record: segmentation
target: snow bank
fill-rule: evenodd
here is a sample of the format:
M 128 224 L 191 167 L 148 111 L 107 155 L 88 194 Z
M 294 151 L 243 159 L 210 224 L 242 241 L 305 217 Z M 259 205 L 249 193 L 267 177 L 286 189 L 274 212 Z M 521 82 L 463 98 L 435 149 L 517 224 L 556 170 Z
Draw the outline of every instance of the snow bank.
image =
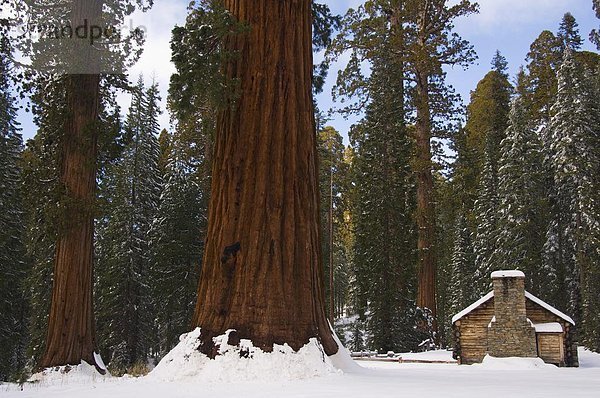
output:
M 316 339 L 312 339 L 297 352 L 287 345 L 274 345 L 273 352 L 269 353 L 253 346 L 251 341 L 242 339 L 238 347 L 227 344 L 231 330 L 222 335 L 214 338 L 214 342 L 219 348 L 219 354 L 213 361 L 198 351 L 200 332 L 198 328 L 193 331 L 180 337 L 180 343 L 163 358 L 153 371 L 149 374 L 147 378 L 165 381 L 184 381 L 222 383 L 245 381 L 269 382 L 273 381 L 306 379 L 339 373 Z
M 328 357 L 334 367 L 340 371 L 347 373 L 359 373 L 364 370 L 360 365 L 359 365 L 352 359 L 350 351 L 345 347 L 343 345 L 334 331 L 332 329 L 332 332 L 334 339 L 338 345 L 338 352 L 332 356 Z
M 103 382 L 109 380 L 111 377 L 108 371 L 105 375 L 101 375 L 94 366 L 82 361 L 80 365 L 74 366 L 69 365 L 49 368 L 34 374 L 29 378 L 28 382 L 43 386 L 48 385 L 87 384 L 92 383 Z
M 513 370 L 546 369 L 552 369 L 556 370 L 560 368 L 550 364 L 546 364 L 541 358 L 531 358 L 509 357 L 503 358 L 493 357 L 489 355 L 486 355 L 481 364 L 471 365 L 474 366 L 483 367 L 488 369 L 499 370 Z
M 586 348 L 579 346 L 578 349 L 578 356 L 581 369 L 582 368 L 600 368 L 600 354 L 593 352 Z

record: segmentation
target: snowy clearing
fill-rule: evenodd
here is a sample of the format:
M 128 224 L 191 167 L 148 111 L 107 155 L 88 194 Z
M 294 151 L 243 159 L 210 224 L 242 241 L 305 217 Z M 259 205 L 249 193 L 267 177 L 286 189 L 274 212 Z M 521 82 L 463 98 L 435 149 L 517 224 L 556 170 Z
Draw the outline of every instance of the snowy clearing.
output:
M 161 381 L 148 377 L 136 379 L 130 378 L 96 378 L 95 382 L 78 380 L 61 383 L 54 379 L 51 385 L 46 384 L 26 385 L 22 392 L 17 385 L 0 385 L 0 396 L 8 398 L 42 397 L 53 398 L 105 397 L 118 398 L 140 397 L 149 398 L 167 397 L 182 398 L 213 398 L 239 396 L 248 397 L 322 397 L 341 396 L 349 398 L 356 397 L 390 397 L 395 396 L 442 397 L 482 397 L 487 398 L 526 397 L 530 398 L 575 397 L 597 397 L 600 390 L 600 355 L 580 349 L 581 368 L 557 368 L 551 365 L 539 367 L 529 366 L 536 361 L 508 359 L 504 360 L 494 359 L 488 364 L 465 366 L 438 364 L 403 364 L 391 362 L 360 362 L 360 366 L 343 373 L 296 381 L 264 381 L 224 382 L 216 380 L 212 382 L 194 382 L 183 380 L 176 382 Z

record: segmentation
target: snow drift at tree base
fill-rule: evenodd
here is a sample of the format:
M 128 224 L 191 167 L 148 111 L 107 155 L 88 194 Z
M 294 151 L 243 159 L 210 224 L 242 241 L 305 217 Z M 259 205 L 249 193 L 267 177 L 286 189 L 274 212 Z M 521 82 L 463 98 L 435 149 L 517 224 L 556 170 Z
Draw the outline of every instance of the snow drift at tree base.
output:
M 340 346 L 340 352 L 333 358 L 326 355 L 320 343 L 314 338 L 296 352 L 286 344 L 282 345 L 274 344 L 272 352 L 266 352 L 254 346 L 250 340 L 242 339 L 237 346 L 228 344 L 230 334 L 234 330 L 228 330 L 224 335 L 218 336 L 213 339 L 218 349 L 218 354 L 215 359 L 211 359 L 199 351 L 201 329 L 197 328 L 191 332 L 181 336 L 179 344 L 164 357 L 148 377 L 152 379 L 167 381 L 222 382 L 249 381 L 269 381 L 305 379 L 343 373 L 337 364 L 344 355 L 349 357 L 347 351 Z

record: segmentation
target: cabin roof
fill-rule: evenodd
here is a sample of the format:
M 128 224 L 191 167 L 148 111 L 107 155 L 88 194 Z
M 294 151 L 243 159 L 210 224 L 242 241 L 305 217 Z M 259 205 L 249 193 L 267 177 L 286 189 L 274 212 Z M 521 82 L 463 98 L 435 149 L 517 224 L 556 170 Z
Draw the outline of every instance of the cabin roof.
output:
M 526 291 L 525 293 L 525 297 L 535 303 L 562 319 L 568 322 L 573 325 L 576 325 L 572 318 L 563 313 L 549 304 L 538 298 L 532 294 Z M 483 304 L 488 301 L 494 296 L 494 292 L 492 291 L 487 294 L 469 306 L 453 316 L 452 321 L 453 325 L 457 321 L 464 317 Z
M 530 293 L 526 291 L 525 294 L 526 298 L 539 305 L 547 310 L 551 312 L 555 315 L 559 317 L 573 325 L 575 325 L 575 323 L 573 319 L 552 306 Z
M 487 294 L 466 308 L 461 311 L 457 314 L 453 316 L 452 321 L 452 323 L 454 323 L 480 306 L 489 300 L 493 297 L 494 297 L 494 292 L 492 291 Z

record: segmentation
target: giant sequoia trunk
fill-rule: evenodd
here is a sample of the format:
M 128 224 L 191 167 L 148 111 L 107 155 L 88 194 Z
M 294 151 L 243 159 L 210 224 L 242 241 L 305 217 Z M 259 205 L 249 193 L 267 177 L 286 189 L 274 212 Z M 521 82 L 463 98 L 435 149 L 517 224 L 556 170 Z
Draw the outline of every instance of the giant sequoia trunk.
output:
M 93 263 L 94 207 L 96 180 L 97 124 L 99 108 L 99 74 L 74 74 L 65 77 L 68 112 L 61 141 L 60 164 L 60 183 L 62 191 L 61 206 L 61 216 L 58 241 L 56 246 L 52 300 L 47 335 L 46 350 L 40 365 L 46 367 L 65 365 L 77 365 L 83 360 L 97 366 L 98 370 L 103 372 L 96 362 L 94 354 L 96 348 L 92 296 Z M 73 3 L 72 22 L 74 26 L 83 25 L 85 18 L 89 21 L 97 21 L 101 12 L 102 2 L 98 0 L 75 0 Z M 91 56 L 88 61 L 94 62 Z
M 436 272 L 435 249 L 435 222 L 434 189 L 432 170 L 431 137 L 431 115 L 429 106 L 429 91 L 428 82 L 429 76 L 425 74 L 417 74 L 416 97 L 417 118 L 416 125 L 416 168 L 417 190 L 417 214 L 418 238 L 418 283 L 417 306 L 421 308 L 428 308 L 435 319 L 436 313 Z
M 225 6 L 237 18 L 250 26 L 250 32 L 227 39 L 227 51 L 237 51 L 240 55 L 230 60 L 225 69 L 228 79 L 240 79 L 241 97 L 218 115 L 207 241 L 196 309 L 193 324 L 202 328 L 201 351 L 211 356 L 215 354 L 212 337 L 234 328 L 239 337 L 252 340 L 254 344 L 266 350 L 271 350 L 274 343 L 287 343 L 296 351 L 314 337 L 321 341 L 327 354 L 334 354 L 338 349 L 325 316 L 323 275 L 319 234 L 319 208 L 315 126 L 311 91 L 312 75 L 311 18 L 311 0 L 225 0 Z
M 54 271 L 54 281 L 46 347 L 46 352 L 41 362 L 42 367 L 70 364 L 78 364 L 83 360 L 94 365 L 95 337 L 92 305 L 93 223 L 93 205 L 95 197 L 96 167 L 96 136 L 94 123 L 97 119 L 99 75 L 75 75 L 67 77 L 68 104 L 71 113 L 62 138 L 61 165 L 60 181 L 64 195 L 62 201 L 64 214 L 68 219 L 63 220 L 56 248 Z

